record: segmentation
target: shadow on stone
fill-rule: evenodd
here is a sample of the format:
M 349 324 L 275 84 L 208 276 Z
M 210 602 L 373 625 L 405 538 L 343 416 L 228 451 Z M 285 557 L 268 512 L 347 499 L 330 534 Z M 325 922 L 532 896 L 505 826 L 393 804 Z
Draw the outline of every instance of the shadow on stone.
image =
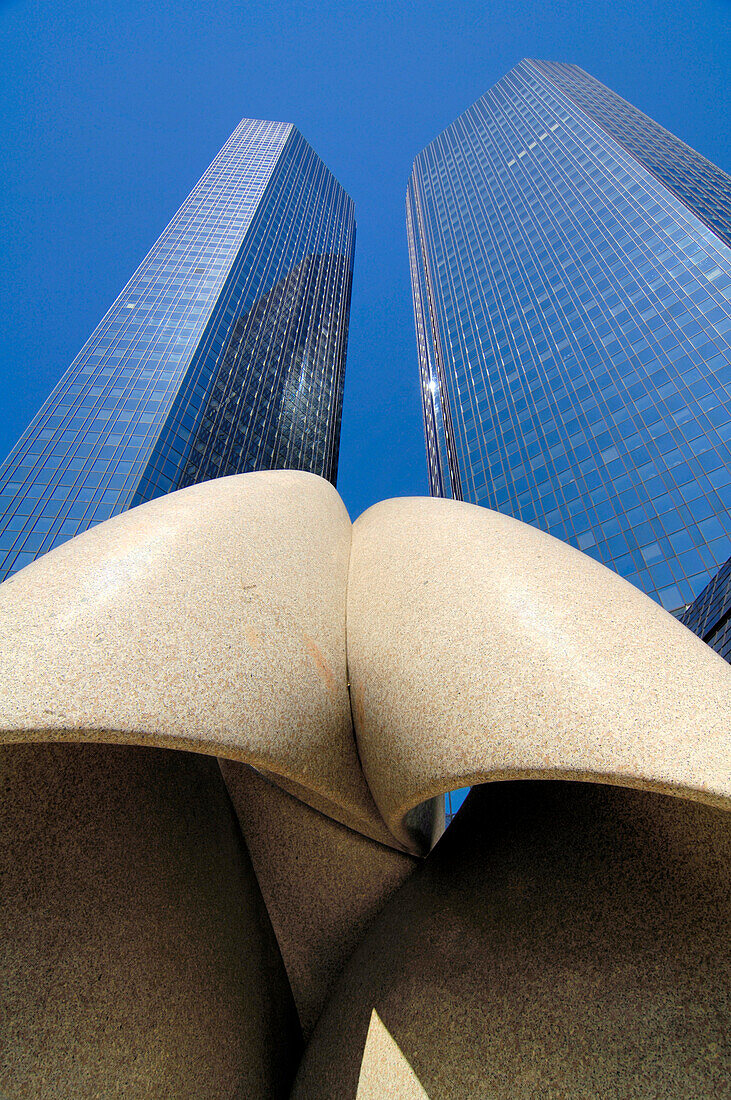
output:
M 727 995 L 729 927 L 728 898 L 729 820 L 721 811 L 666 796 L 598 785 L 557 782 L 515 782 L 477 787 L 424 865 L 387 906 L 345 970 L 307 1050 L 292 1095 L 299 1100 L 351 1100 L 364 1085 L 361 1064 L 370 1019 L 374 1009 L 430 1100 L 531 1100 L 535 1097 L 657 1097 L 691 1100 L 723 1093 L 723 1006 Z
M 167 1096 L 182 1100 L 211 1100 L 234 1096 L 267 1099 L 286 1096 L 301 1049 L 294 1005 L 271 927 L 215 759 L 187 753 L 103 745 L 32 744 L 2 748 L 0 755 L 3 794 L 0 815 L 1 912 L 3 1013 L 0 1028 L 0 1090 L 8 1099 L 63 1100 L 97 1097 L 143 1100 Z

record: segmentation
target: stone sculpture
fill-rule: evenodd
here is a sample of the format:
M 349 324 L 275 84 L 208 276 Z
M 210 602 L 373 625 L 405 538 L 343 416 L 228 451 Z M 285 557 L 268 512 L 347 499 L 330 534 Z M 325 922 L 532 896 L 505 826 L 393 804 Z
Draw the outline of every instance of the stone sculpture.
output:
M 3 941 L 0 1093 L 9 1098 L 280 1098 L 350 1100 L 372 1098 L 717 1097 L 724 1089 L 723 1005 L 728 963 L 728 808 L 731 803 L 731 669 L 720 657 L 633 587 L 583 554 L 507 517 L 455 501 L 408 499 L 383 502 L 352 525 L 334 488 L 313 475 L 280 470 L 219 479 L 144 504 L 62 545 L 0 586 Z M 443 792 L 467 785 L 476 787 L 437 847 Z

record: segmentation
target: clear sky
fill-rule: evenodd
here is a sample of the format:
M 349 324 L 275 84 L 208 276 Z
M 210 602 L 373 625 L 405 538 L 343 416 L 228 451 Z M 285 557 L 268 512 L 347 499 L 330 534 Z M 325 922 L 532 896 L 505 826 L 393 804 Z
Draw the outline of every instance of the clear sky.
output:
M 0 224 L 4 261 L 0 283 L 0 452 L 5 455 L 224 141 L 242 116 L 292 121 L 356 201 L 358 237 L 338 487 L 353 517 L 382 497 L 427 493 L 404 219 L 404 193 L 414 155 L 523 56 L 569 61 L 581 66 L 731 173 L 731 3 L 727 0 L 439 0 L 199 1 L 137 0 L 0 0 L 0 32 L 3 42 L 1 145 L 5 167 Z

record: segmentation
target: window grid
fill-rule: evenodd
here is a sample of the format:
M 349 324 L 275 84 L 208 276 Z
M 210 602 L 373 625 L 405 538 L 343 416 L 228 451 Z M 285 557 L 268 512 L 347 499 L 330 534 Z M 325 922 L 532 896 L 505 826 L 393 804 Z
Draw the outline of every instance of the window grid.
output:
M 622 126 L 611 133 L 613 94 L 571 66 L 570 79 L 559 80 L 548 63 L 522 62 L 417 156 L 407 194 L 407 223 L 431 492 L 455 496 L 507 512 L 568 541 L 621 573 L 673 612 L 685 607 L 729 553 L 731 486 L 731 253 L 724 239 L 671 188 L 628 147 L 626 104 L 617 97 Z M 602 121 L 586 110 L 574 89 L 582 81 L 602 95 Z M 672 164 L 686 163 L 693 151 L 684 146 Z M 714 167 L 718 187 L 731 182 Z
M 0 470 L 0 580 L 77 533 L 137 503 L 199 480 L 250 469 L 284 466 L 312 470 L 334 481 L 336 476 L 355 231 L 352 202 L 294 127 L 281 123 L 243 119 L 79 353 Z M 232 350 L 246 318 L 256 318 L 259 336 L 254 363 L 244 364 L 245 349 L 239 348 L 238 373 L 231 374 Z M 262 336 L 274 325 L 284 328 L 275 350 Z M 221 409 L 222 376 L 229 370 L 225 416 Z M 260 433 L 246 428 L 264 417 L 267 427 Z M 207 431 L 208 452 L 201 463 L 201 446 Z

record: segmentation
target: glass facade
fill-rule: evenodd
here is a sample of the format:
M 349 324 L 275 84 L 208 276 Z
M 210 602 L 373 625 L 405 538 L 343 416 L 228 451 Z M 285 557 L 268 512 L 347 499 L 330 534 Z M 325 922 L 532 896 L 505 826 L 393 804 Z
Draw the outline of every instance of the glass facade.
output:
M 265 468 L 298 468 L 336 480 L 355 236 L 353 203 L 293 125 L 243 119 L 93 333 L 0 469 L 0 581 L 57 544 L 125 509 L 184 486 L 223 475 Z
M 471 788 L 461 788 L 445 794 L 445 826 L 448 826 L 456 815 L 468 795 Z
M 574 65 L 532 60 L 532 65 L 545 75 L 591 118 L 634 156 L 731 247 L 731 181 L 727 174 L 640 111 Z
M 709 583 L 680 617 L 682 623 L 699 636 L 726 660 L 731 662 L 731 559 L 729 559 Z
M 507 512 L 574 545 L 620 573 L 674 613 L 685 608 L 731 552 L 731 218 L 731 178 L 577 67 L 525 60 L 417 155 L 407 193 L 407 228 L 431 491 Z

